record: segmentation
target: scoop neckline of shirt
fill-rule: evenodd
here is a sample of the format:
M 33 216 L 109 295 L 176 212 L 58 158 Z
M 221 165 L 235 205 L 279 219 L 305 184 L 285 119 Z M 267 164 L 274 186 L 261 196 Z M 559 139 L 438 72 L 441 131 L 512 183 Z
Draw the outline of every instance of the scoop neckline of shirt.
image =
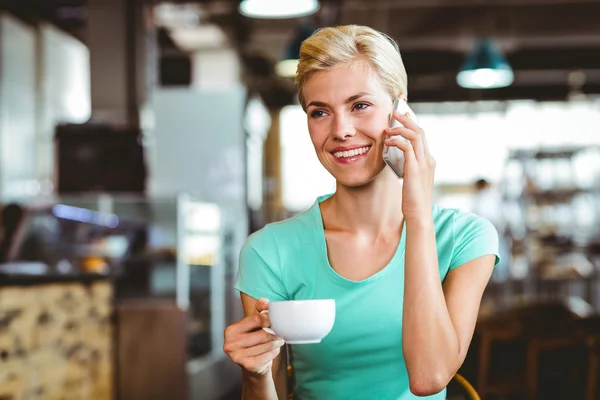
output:
M 405 247 L 405 223 L 402 231 L 400 239 L 395 252 L 392 258 L 384 268 L 372 275 L 360 281 L 354 281 L 344 277 L 334 270 L 330 263 L 327 251 L 327 245 L 325 235 L 323 218 L 320 207 L 320 203 L 334 194 L 318 196 L 313 206 L 313 209 L 316 219 L 317 226 L 319 230 L 318 240 L 321 256 L 324 260 L 323 266 L 328 272 L 329 276 L 339 283 L 346 286 L 358 286 L 367 284 L 378 280 L 395 270 L 399 266 L 404 255 Z

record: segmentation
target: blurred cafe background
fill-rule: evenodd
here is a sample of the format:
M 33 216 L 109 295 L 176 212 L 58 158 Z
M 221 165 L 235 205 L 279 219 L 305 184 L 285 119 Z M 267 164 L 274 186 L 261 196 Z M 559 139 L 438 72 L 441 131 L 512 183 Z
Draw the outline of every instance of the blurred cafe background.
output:
M 437 165 L 435 195 L 438 205 L 473 211 L 491 219 L 500 233 L 503 258 L 485 293 L 471 349 L 460 372 L 474 385 L 482 399 L 600 399 L 600 0 L 186 0 L 0 0 L 0 400 L 223 400 L 240 398 L 240 370 L 223 354 L 223 328 L 242 317 L 239 294 L 233 290 L 240 248 L 250 232 L 310 207 L 316 196 L 334 190 L 334 182 L 315 158 L 292 79 L 300 42 L 318 27 L 342 24 L 363 24 L 388 33 L 398 41 L 409 76 L 409 100 L 427 134 Z M 448 398 L 466 398 L 451 384 Z

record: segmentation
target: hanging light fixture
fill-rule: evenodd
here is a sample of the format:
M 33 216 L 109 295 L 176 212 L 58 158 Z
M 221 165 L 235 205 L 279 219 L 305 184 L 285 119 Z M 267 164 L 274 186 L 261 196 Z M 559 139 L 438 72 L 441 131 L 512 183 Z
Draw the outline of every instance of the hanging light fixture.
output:
M 282 60 L 279 61 L 276 66 L 276 73 L 282 77 L 291 78 L 295 76 L 297 68 L 301 45 L 304 40 L 311 36 L 315 29 L 312 25 L 301 25 L 297 32 L 293 37 L 291 41 L 287 44 Z
M 295 18 L 310 15 L 316 12 L 319 8 L 319 4 L 318 0 L 243 0 L 239 6 L 239 10 L 242 15 L 253 18 L 270 19 L 274 19 Z
M 462 87 L 472 89 L 486 89 L 506 87 L 512 84 L 514 77 L 512 69 L 499 49 L 490 40 L 480 40 L 476 45 L 473 51 L 468 55 L 457 76 L 457 83 Z

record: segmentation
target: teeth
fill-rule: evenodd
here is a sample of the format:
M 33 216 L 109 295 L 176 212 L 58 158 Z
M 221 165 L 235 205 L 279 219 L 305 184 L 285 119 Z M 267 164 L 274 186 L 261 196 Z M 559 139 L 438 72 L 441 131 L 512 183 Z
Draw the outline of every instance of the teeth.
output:
M 343 151 L 333 153 L 335 157 L 340 158 L 345 158 L 352 157 L 363 154 L 368 151 L 371 146 L 366 146 L 361 148 L 355 149 L 348 151 Z

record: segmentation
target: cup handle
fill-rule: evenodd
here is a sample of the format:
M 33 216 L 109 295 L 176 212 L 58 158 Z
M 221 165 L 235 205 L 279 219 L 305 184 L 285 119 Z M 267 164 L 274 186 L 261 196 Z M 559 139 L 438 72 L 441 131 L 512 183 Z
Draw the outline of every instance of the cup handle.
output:
M 271 328 L 263 327 L 262 329 L 270 334 L 275 335 L 277 335 Z M 267 315 L 269 311 L 268 310 L 264 310 L 259 313 L 262 314 L 267 313 Z

